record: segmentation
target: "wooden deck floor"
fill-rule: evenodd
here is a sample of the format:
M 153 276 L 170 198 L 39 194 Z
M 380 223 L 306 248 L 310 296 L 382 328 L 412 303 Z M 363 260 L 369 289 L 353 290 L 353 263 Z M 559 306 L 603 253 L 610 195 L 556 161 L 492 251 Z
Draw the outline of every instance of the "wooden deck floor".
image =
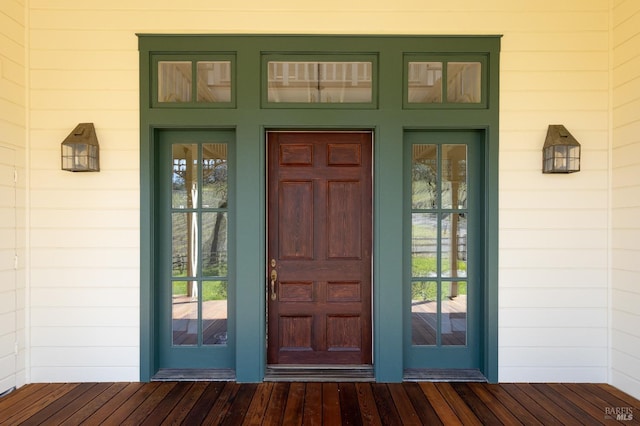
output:
M 609 385 L 595 384 L 512 384 L 407 382 L 399 384 L 357 383 L 305 383 L 267 382 L 259 384 L 239 384 L 232 382 L 153 382 L 138 383 L 30 384 L 0 398 L 0 424 L 57 425 L 99 424 L 104 425 L 216 424 L 235 425 L 395 425 L 500 425 L 546 425 L 640 424 L 640 402 Z

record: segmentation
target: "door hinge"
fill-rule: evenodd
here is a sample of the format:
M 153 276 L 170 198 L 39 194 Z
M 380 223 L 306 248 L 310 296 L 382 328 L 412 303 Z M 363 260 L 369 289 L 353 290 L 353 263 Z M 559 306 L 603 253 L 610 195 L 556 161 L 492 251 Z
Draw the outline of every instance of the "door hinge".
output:
M 14 169 L 14 183 L 17 183 L 18 181 L 18 173 L 17 169 Z
M 17 271 L 19 264 L 18 255 L 15 255 L 14 258 L 14 269 L 16 269 Z

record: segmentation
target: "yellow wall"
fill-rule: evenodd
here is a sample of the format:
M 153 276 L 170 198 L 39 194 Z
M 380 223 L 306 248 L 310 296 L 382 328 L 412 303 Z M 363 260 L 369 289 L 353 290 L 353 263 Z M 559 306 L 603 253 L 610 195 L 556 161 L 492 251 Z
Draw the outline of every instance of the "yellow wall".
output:
M 138 167 L 139 161 L 137 33 L 272 33 L 503 34 L 501 64 L 500 197 L 500 255 L 500 381 L 608 381 L 608 274 L 610 106 L 609 73 L 610 0 L 505 0 L 393 1 L 372 0 L 308 2 L 281 0 L 237 0 L 232 2 L 147 0 L 116 0 L 101 2 L 82 0 L 29 0 L 31 184 L 30 188 L 31 308 L 31 381 L 130 380 L 138 379 L 138 270 Z M 73 174 L 59 171 L 59 144 L 78 122 L 94 122 L 101 143 L 102 171 L 97 174 Z M 541 175 L 541 150 L 548 124 L 564 124 L 583 145 L 582 172 L 570 175 Z
M 612 375 L 611 380 L 613 384 L 637 396 L 640 392 L 640 331 L 637 326 L 640 322 L 640 289 L 638 285 L 640 281 L 640 179 L 640 71 L 640 3 L 636 0 L 616 0 L 613 16 L 613 127 L 612 162 L 612 206 L 613 210 L 612 257 L 612 351 L 611 355 Z
M 26 66 L 25 43 L 26 8 L 22 0 L 3 0 L 0 4 L 0 393 L 25 383 L 25 262 L 26 258 L 25 245 L 25 185 L 27 175 L 25 171 L 26 125 Z M 17 270 L 14 265 L 16 254 L 19 260 Z M 14 170 L 18 172 L 18 182 L 14 178 Z

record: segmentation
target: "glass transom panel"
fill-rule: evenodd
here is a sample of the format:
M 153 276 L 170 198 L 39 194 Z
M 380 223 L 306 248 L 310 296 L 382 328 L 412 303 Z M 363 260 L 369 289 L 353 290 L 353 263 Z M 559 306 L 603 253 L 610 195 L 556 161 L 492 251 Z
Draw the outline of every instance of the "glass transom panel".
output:
M 267 102 L 272 103 L 371 103 L 373 99 L 372 71 L 373 67 L 372 62 L 362 61 L 267 61 L 267 81 L 268 87 Z

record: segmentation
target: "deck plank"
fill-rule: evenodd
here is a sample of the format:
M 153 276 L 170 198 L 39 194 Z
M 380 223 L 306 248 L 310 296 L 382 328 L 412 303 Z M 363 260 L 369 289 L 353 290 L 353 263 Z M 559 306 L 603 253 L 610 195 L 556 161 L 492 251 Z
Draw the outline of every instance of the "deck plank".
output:
M 148 414 L 144 420 L 139 423 L 142 425 L 148 425 L 148 426 L 161 424 L 162 422 L 190 389 L 193 385 L 193 383 L 185 382 L 176 382 L 161 400 L 156 402 L 155 406 L 149 410 Z
M 456 414 L 438 390 L 435 383 L 425 382 L 421 382 L 419 385 L 422 391 L 444 424 L 454 426 L 460 426 L 462 423 Z
M 238 391 L 230 402 L 228 411 L 222 422 L 223 424 L 231 426 L 239 426 L 243 423 L 245 416 L 248 412 L 249 407 L 258 386 L 256 383 L 241 385 Z
M 514 383 L 503 384 L 502 386 L 513 398 L 517 400 L 541 423 L 545 425 L 556 425 L 560 424 L 557 418 L 556 418 L 533 398 Z
M 309 383 L 307 382 L 303 408 L 303 423 L 305 426 L 309 425 L 313 426 L 318 425 L 322 425 L 322 383 Z
M 404 383 L 403 386 L 422 424 L 434 425 L 435 426 L 442 425 L 442 422 L 416 381 L 412 383 Z
M 283 424 L 290 425 L 302 425 L 303 406 L 305 389 L 305 383 L 291 383 L 285 407 L 283 419 Z
M 257 388 L 247 410 L 246 414 L 243 420 L 243 426 L 250 426 L 261 425 L 264 418 L 268 403 L 270 399 L 273 388 L 273 382 L 268 382 L 258 388 Z
M 127 384 L 125 383 L 100 383 L 95 388 L 96 390 L 105 389 L 89 401 L 88 401 L 78 410 L 61 422 L 59 426 L 72 426 L 79 425 L 125 388 Z
M 110 385 L 103 383 L 81 383 L 75 388 L 48 406 L 46 410 L 42 410 L 35 416 L 30 417 L 29 421 L 37 424 L 39 422 L 58 425 L 62 423 L 104 391 Z
M 226 382 L 214 404 L 209 405 L 209 412 L 202 422 L 202 424 L 222 424 L 223 420 L 226 416 L 235 398 L 241 387 L 240 384 L 230 382 Z
M 48 385 L 44 384 L 36 384 L 26 386 L 0 399 L 0 425 L 11 424 L 9 421 L 11 417 L 22 412 L 30 406 L 32 401 L 40 400 L 50 394 L 63 385 L 61 384 L 52 384 Z
M 182 424 L 201 424 L 208 414 L 212 406 L 215 404 L 225 385 L 225 382 L 213 382 L 208 384 L 187 414 L 184 418 Z
M 356 388 L 362 421 L 364 424 L 372 426 L 382 426 L 382 424 L 370 383 L 356 383 Z
M 339 424 L 341 423 L 341 418 L 340 403 L 338 395 L 338 387 L 337 383 L 322 383 L 323 413 L 323 422 L 328 425 Z
M 78 386 L 78 383 L 72 384 L 61 384 L 52 391 L 24 406 L 21 403 L 19 410 L 12 415 L 7 423 L 1 423 L 4 424 L 18 424 L 33 416 L 40 417 L 42 413 L 46 413 L 47 417 L 52 414 L 47 408 L 49 405 L 54 403 Z
M 288 395 L 290 384 L 287 382 L 273 383 L 273 389 L 265 413 L 265 417 L 262 423 L 263 426 L 274 426 L 282 424 L 284 413 L 286 398 L 287 393 Z
M 396 425 L 402 426 L 402 420 L 395 406 L 389 389 L 386 384 L 375 383 L 371 385 L 374 397 L 380 416 L 382 424 L 387 426 Z
M 209 385 L 207 382 L 195 382 L 193 383 L 188 383 L 190 386 L 186 392 L 182 397 L 175 405 L 162 421 L 160 424 L 165 425 L 172 425 L 181 424 L 183 421 L 191 411 L 193 407 L 202 395 Z M 151 424 L 148 426 L 156 426 Z
M 350 425 L 362 425 L 362 419 L 359 406 L 356 388 L 354 383 L 339 383 L 338 386 L 342 423 Z
M 358 425 L 398 425 L 425 424 L 434 425 L 505 424 L 509 425 L 620 424 L 640 424 L 639 418 L 617 419 L 615 409 L 627 409 L 632 416 L 640 411 L 640 401 L 608 385 L 569 383 L 504 384 L 431 382 L 381 383 L 357 382 L 268 382 L 257 384 L 240 384 L 232 382 L 155 382 L 151 383 L 110 383 L 42 384 L 27 385 L 0 399 L 0 424 L 95 425 L 154 424 L 297 425 L 345 424 Z
M 438 383 L 437 388 L 465 426 L 472 425 L 481 426 L 482 423 L 472 410 L 455 390 L 450 383 Z
M 401 418 L 403 425 L 421 425 L 422 423 L 407 394 L 403 385 L 399 383 L 391 383 L 393 384 L 388 384 L 388 386 L 392 399 Z

